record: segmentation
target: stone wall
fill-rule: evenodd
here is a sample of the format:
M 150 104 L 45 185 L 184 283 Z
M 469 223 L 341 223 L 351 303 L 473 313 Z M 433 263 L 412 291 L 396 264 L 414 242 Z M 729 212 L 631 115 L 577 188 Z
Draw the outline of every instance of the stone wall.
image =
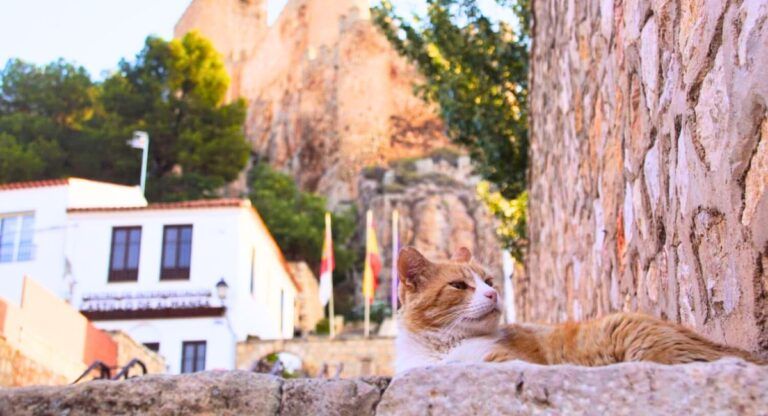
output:
M 451 415 L 519 414 L 570 415 L 618 414 L 636 415 L 657 414 L 662 415 L 765 414 L 768 409 L 768 367 L 760 367 L 733 360 L 677 366 L 666 366 L 647 363 L 633 363 L 595 368 L 531 365 L 520 362 L 500 364 L 452 365 L 413 370 L 391 381 L 385 378 L 337 379 L 285 379 L 242 371 L 207 372 L 180 376 L 152 375 L 119 382 L 95 381 L 74 386 L 0 389 L 0 415 L 102 415 L 125 414 L 158 415 L 177 414 L 256 415 Z
M 117 363 L 119 367 L 125 366 L 133 359 L 137 359 L 143 362 L 147 368 L 148 374 L 159 374 L 167 372 L 165 361 L 163 357 L 136 341 L 123 331 L 108 331 L 108 333 L 117 345 Z M 139 375 L 141 371 L 135 368 L 130 371 L 130 375 Z
M 766 112 L 768 105 L 768 4 L 764 1 L 715 0 L 663 1 L 635 0 L 535 0 L 531 90 L 530 251 L 527 261 L 527 280 L 517 280 L 517 305 L 522 319 L 550 321 L 587 318 L 619 310 L 638 310 L 681 322 L 716 340 L 753 350 L 768 348 L 768 127 Z
M 30 357 L 26 355 L 20 350 L 8 342 L 4 337 L 0 336 L 0 387 L 12 387 L 36 385 L 62 385 L 74 381 L 67 375 L 56 372 L 48 366 L 44 365 Z
M 319 281 L 306 262 L 289 262 L 288 265 L 291 271 L 298 281 L 302 289 L 298 294 L 294 307 L 295 310 L 294 315 L 297 319 L 297 324 L 294 326 L 304 334 L 314 331 L 318 322 L 324 318 L 325 312 L 324 308 L 319 299 Z
M 294 354 L 302 359 L 303 368 L 309 375 L 315 375 L 319 373 L 325 363 L 328 367 L 330 374 L 334 374 L 339 363 L 343 366 L 340 376 L 347 378 L 375 375 L 380 376 L 391 376 L 393 372 L 392 363 L 394 359 L 394 339 L 386 337 L 373 337 L 337 338 L 332 340 L 326 337 L 311 337 L 304 339 L 278 340 L 265 341 L 253 340 L 237 343 L 236 365 L 238 369 L 250 370 L 258 360 L 265 358 L 268 354 L 286 352 Z

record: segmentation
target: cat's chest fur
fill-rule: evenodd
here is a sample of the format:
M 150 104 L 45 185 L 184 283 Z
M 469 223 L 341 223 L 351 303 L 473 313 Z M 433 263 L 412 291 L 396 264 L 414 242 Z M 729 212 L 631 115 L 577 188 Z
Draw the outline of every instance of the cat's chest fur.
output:
M 492 351 L 497 342 L 497 337 L 479 337 L 469 338 L 452 343 L 441 348 L 430 346 L 423 337 L 417 336 L 407 331 L 400 331 L 395 342 L 396 355 L 395 364 L 395 372 L 399 374 L 413 368 L 455 362 L 483 362 L 485 357 Z

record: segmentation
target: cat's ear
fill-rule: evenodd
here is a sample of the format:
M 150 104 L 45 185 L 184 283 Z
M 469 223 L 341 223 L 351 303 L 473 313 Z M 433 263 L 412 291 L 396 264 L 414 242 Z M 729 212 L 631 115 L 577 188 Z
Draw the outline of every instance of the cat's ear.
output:
M 426 274 L 432 263 L 428 260 L 416 249 L 412 247 L 406 247 L 401 249 L 398 255 L 398 263 L 397 263 L 400 281 L 404 284 L 405 287 L 411 290 L 417 290 L 426 278 Z
M 453 255 L 451 259 L 452 261 L 462 263 L 469 263 L 472 259 L 472 253 L 468 248 L 464 247 L 460 247 Z

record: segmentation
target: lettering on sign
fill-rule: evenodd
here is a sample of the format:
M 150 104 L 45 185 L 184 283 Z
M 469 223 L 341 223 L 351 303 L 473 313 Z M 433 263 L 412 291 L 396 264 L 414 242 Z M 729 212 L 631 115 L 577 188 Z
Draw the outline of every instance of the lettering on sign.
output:
M 210 290 L 189 290 L 185 291 L 158 291 L 113 293 L 98 293 L 84 294 L 80 310 L 84 312 L 125 311 L 204 308 L 212 307 Z

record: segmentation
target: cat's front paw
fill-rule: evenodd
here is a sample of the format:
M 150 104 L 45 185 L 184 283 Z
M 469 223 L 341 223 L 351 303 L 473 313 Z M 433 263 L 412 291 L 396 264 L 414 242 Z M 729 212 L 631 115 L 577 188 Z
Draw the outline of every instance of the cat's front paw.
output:
M 511 351 L 507 351 L 499 349 L 491 352 L 485 355 L 482 361 L 489 362 L 504 362 L 519 359 L 519 357 Z

